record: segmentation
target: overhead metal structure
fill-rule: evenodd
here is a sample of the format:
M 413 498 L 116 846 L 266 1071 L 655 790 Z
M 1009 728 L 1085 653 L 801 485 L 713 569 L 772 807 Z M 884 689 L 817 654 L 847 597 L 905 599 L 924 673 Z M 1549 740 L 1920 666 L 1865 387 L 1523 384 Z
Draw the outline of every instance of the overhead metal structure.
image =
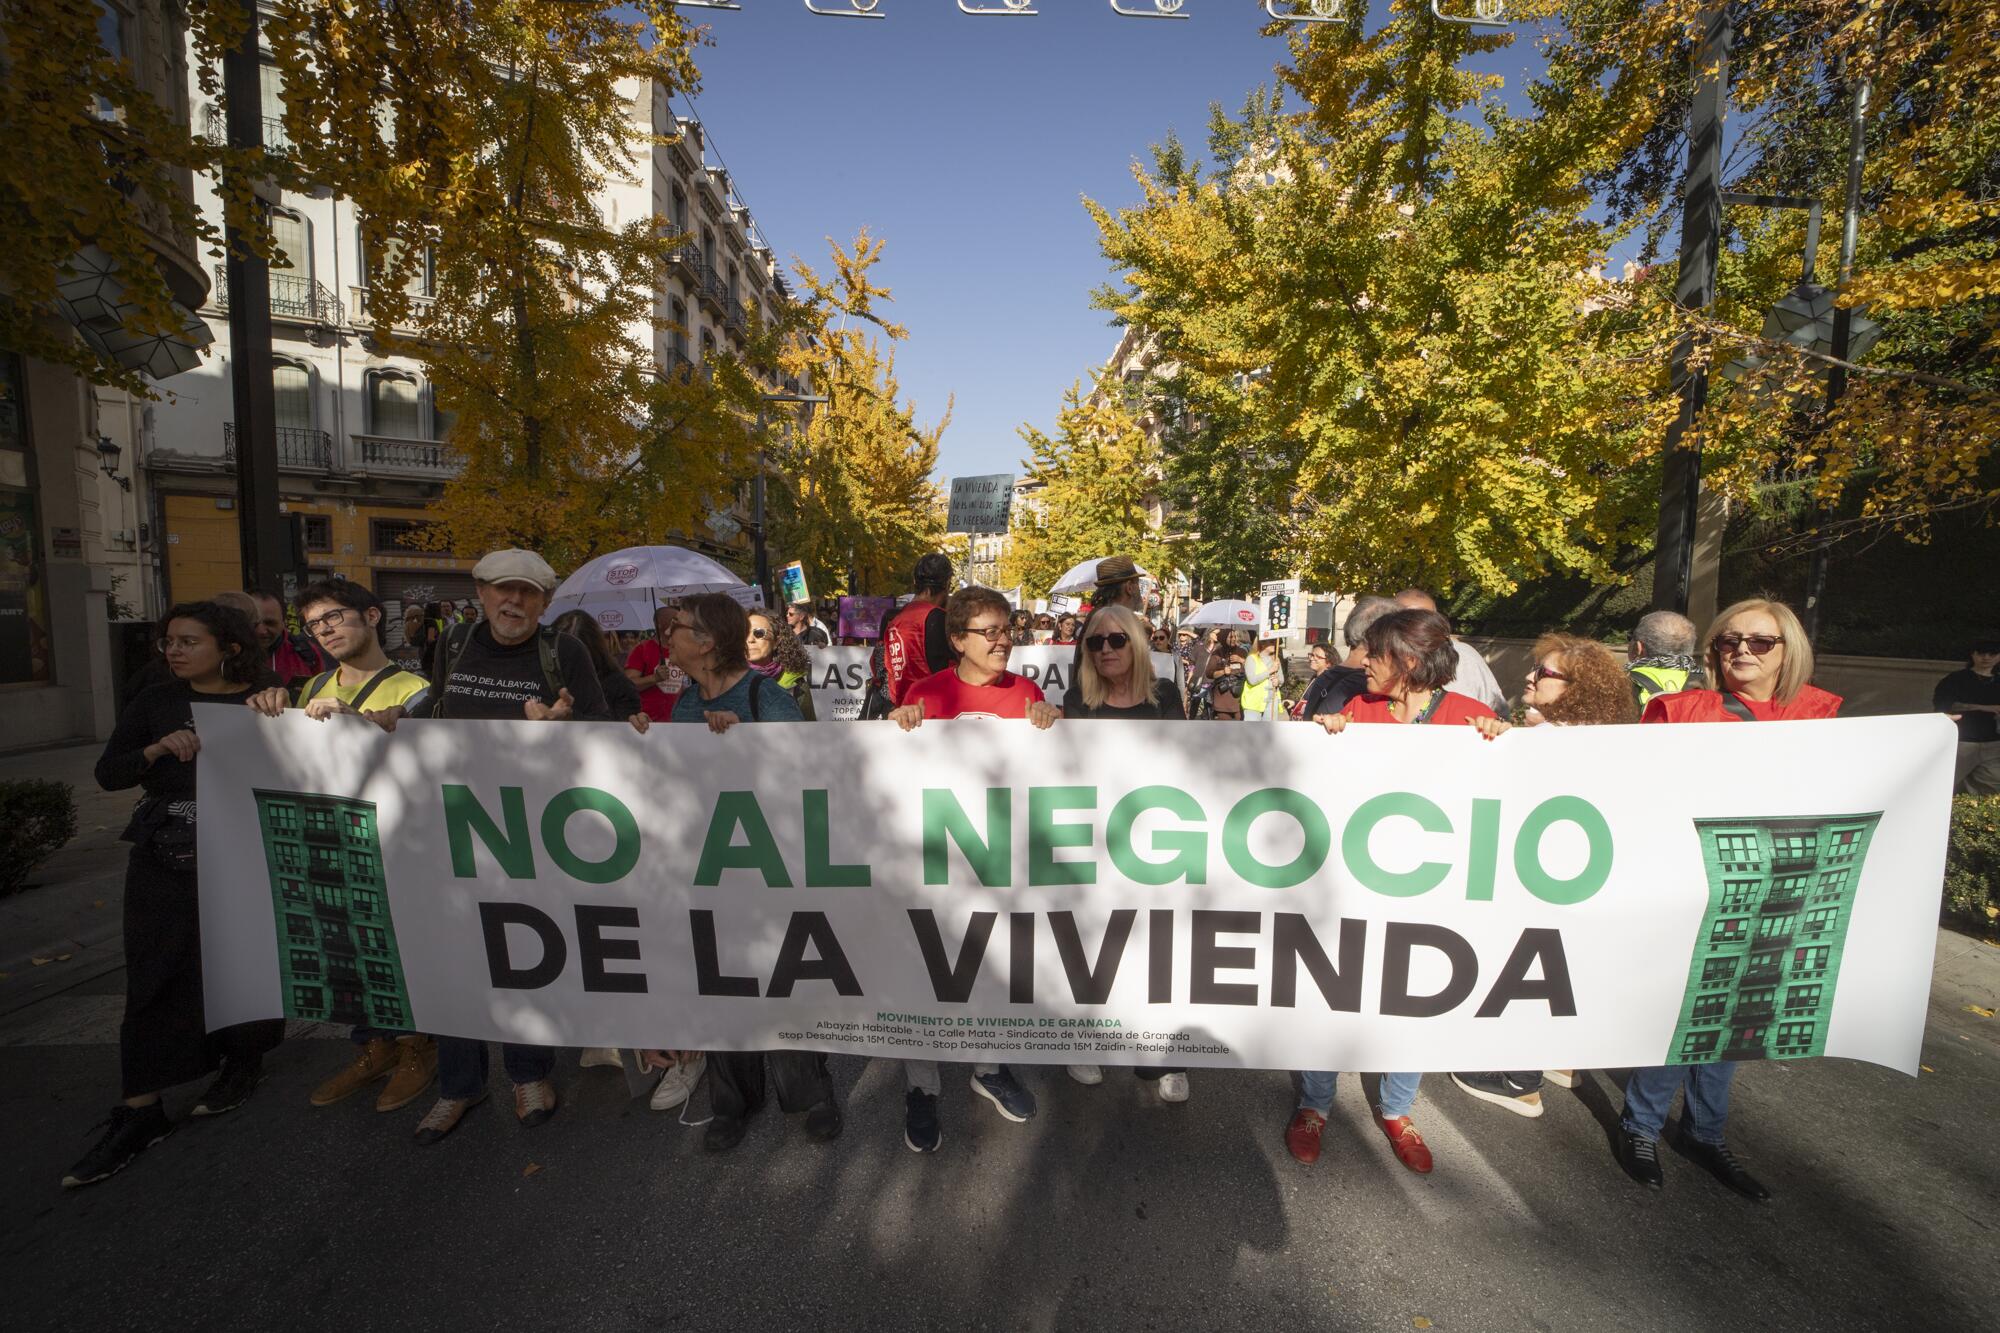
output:
M 1346 0 L 1263 0 L 1264 11 L 1274 20 L 1305 24 L 1349 22 L 1352 16 Z M 1506 15 L 1506 0 L 1469 0 L 1470 12 L 1456 14 L 1445 12 L 1445 0 L 1430 0 L 1430 11 L 1438 21 L 1478 28 L 1503 28 L 1511 25 Z M 1121 0 L 1107 0 L 1114 14 L 1139 19 L 1187 20 L 1187 0 L 1150 0 L 1150 7 Z M 955 0 L 960 13 L 977 17 L 1014 17 L 1038 15 L 1034 0 Z M 881 0 L 845 0 L 845 7 L 818 4 L 813 0 L 803 0 L 807 10 L 815 15 L 842 18 L 883 19 L 889 16 L 879 8 Z M 735 0 L 672 0 L 677 8 L 724 10 L 741 10 L 744 6 Z M 1354 13 L 1365 15 L 1368 0 L 1362 0 Z

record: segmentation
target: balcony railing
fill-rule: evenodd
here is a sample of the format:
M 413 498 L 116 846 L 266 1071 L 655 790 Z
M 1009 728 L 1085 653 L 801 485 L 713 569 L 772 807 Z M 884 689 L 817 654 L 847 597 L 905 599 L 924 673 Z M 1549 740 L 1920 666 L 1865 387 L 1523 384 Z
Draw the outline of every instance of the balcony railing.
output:
M 203 109 L 202 136 L 216 143 L 227 143 L 227 114 L 219 104 L 210 102 Z M 282 117 L 262 116 L 261 121 L 262 139 L 266 149 L 275 153 L 286 152 L 291 146 Z
M 358 448 L 359 468 L 365 472 L 395 474 L 441 480 L 456 476 L 461 466 L 449 453 L 441 441 L 356 434 L 351 437 Z
M 741 339 L 748 339 L 748 324 L 746 311 L 740 302 L 731 301 L 723 319 L 726 329 Z
M 286 270 L 271 270 L 268 274 L 269 303 L 271 318 L 338 327 L 345 322 L 344 310 L 331 291 L 322 284 L 302 274 Z M 227 265 L 215 265 L 212 303 L 217 310 L 228 310 Z
M 328 432 L 311 428 L 279 425 L 276 429 L 278 466 L 283 471 L 325 473 L 332 471 L 332 443 Z M 225 457 L 233 467 L 237 459 L 238 436 L 233 422 L 224 422 Z
M 697 261 L 699 265 L 689 283 L 697 300 L 706 305 L 718 316 L 726 314 L 727 292 L 725 283 L 713 270 Z

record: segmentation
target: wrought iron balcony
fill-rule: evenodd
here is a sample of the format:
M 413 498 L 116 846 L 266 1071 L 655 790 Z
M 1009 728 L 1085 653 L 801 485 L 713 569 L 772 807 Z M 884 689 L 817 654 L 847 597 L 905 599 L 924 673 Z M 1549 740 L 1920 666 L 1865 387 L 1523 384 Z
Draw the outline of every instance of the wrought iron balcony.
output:
M 682 268 L 695 284 L 699 283 L 704 267 L 698 247 L 691 243 L 684 243 L 668 253 L 669 262 Z
M 345 311 L 331 291 L 322 284 L 302 274 L 288 270 L 269 270 L 268 277 L 270 315 L 273 319 L 338 327 L 345 322 Z M 226 312 L 228 308 L 227 266 L 219 264 L 213 267 L 214 281 L 210 303 L 217 309 Z
M 331 438 L 328 432 L 311 428 L 279 425 L 276 429 L 278 466 L 281 471 L 327 473 L 332 471 L 333 462 Z M 233 421 L 224 423 L 225 457 L 232 467 L 237 460 L 238 438 Z
M 351 437 L 358 448 L 359 470 L 371 473 L 390 474 L 441 480 L 457 476 L 461 465 L 451 457 L 442 441 L 358 434 Z

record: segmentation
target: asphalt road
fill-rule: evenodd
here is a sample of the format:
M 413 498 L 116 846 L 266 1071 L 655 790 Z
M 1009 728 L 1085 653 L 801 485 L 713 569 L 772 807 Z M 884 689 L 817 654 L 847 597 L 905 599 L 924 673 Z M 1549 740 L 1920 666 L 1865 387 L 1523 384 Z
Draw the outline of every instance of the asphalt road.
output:
M 349 1049 L 324 1031 L 285 1044 L 254 1101 L 230 1117 L 191 1122 L 110 1183 L 68 1194 L 57 1186 L 114 1089 L 120 976 L 113 974 L 0 1019 L 0 1120 L 10 1128 L 0 1171 L 0 1263 L 9 1329 L 446 1329 L 494 1327 L 820 1329 L 1379 1329 L 1499 1330 L 1936 1329 L 1991 1327 L 2000 1285 L 1995 1207 L 2000 1197 L 2000 1025 L 1967 1006 L 1993 1007 L 2000 949 L 1944 935 L 1921 1079 L 1843 1061 L 1754 1064 L 1737 1079 L 1731 1141 L 1776 1192 L 1768 1207 L 1738 1199 L 1672 1152 L 1660 1195 L 1629 1184 L 1608 1154 L 1619 1098 L 1615 1074 L 1596 1073 L 1575 1093 L 1548 1088 L 1549 1114 L 1532 1122 L 1467 1098 L 1442 1075 L 1427 1079 L 1415 1113 L 1438 1159 L 1433 1176 L 1411 1176 L 1369 1124 L 1360 1081 L 1344 1078 L 1318 1166 L 1298 1166 L 1280 1142 L 1294 1093 L 1285 1073 L 1194 1071 L 1192 1101 L 1170 1107 L 1118 1069 L 1089 1089 L 1052 1067 L 1028 1072 L 1043 1109 L 1029 1125 L 1006 1124 L 956 1080 L 946 1082 L 944 1149 L 922 1158 L 902 1146 L 902 1087 L 896 1066 L 835 1059 L 849 1127 L 837 1145 L 814 1145 L 773 1109 L 730 1156 L 705 1156 L 698 1131 L 629 1099 L 617 1071 L 560 1066 L 561 1114 L 536 1131 L 517 1127 L 500 1089 L 444 1144 L 421 1150 L 409 1138 L 424 1105 L 380 1116 L 366 1097 L 316 1112 L 306 1094 Z M 183 1112 L 199 1085 L 169 1099 Z

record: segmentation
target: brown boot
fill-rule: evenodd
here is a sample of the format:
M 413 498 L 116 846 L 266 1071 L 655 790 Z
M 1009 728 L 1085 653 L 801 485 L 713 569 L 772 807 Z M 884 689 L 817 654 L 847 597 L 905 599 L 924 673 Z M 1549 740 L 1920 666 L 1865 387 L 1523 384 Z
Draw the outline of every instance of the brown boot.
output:
M 546 1122 L 557 1110 L 557 1096 L 553 1083 L 546 1079 L 533 1082 L 513 1084 L 516 1117 L 524 1127 L 536 1127 Z
M 431 1085 L 436 1076 L 437 1054 L 435 1042 L 427 1036 L 416 1035 L 397 1038 L 398 1060 L 394 1073 L 378 1098 L 375 1108 L 378 1112 L 387 1112 L 399 1109 L 413 1101 Z
M 389 1038 L 379 1037 L 370 1040 L 358 1050 L 352 1062 L 344 1069 L 319 1085 L 311 1095 L 311 1104 L 316 1107 L 328 1106 L 344 1100 L 377 1080 L 389 1076 L 398 1064 L 397 1042 Z

